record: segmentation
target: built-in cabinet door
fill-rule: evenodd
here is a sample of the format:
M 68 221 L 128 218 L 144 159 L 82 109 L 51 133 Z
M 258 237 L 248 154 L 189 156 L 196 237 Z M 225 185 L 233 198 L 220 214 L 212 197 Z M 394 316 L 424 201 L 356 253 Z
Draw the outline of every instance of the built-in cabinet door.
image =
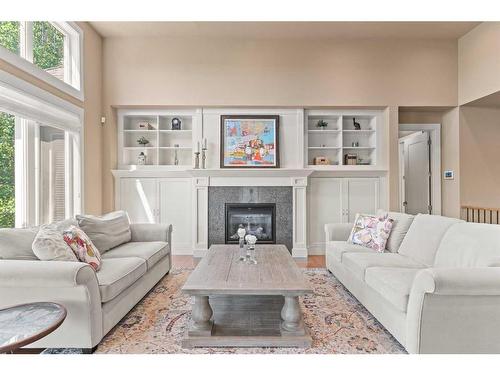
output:
M 156 223 L 158 220 L 158 188 L 157 179 L 153 178 L 122 178 L 120 181 L 120 209 L 128 212 L 130 219 L 132 223 Z
M 342 191 L 344 178 L 310 178 L 308 186 L 308 220 L 309 242 L 309 249 L 310 253 L 323 253 L 325 245 L 325 236 L 324 225 L 328 223 L 340 223 L 344 221 L 343 212 L 343 202 Z
M 356 213 L 375 214 L 379 207 L 379 178 L 345 178 L 343 184 L 343 206 L 344 222 L 354 222 Z
M 190 178 L 166 178 L 159 180 L 159 202 L 160 222 L 173 225 L 172 240 L 172 248 L 175 253 L 185 253 L 190 254 L 192 251 L 191 234 L 192 228 L 191 222 L 192 212 L 191 206 L 192 198 L 191 194 L 192 190 Z

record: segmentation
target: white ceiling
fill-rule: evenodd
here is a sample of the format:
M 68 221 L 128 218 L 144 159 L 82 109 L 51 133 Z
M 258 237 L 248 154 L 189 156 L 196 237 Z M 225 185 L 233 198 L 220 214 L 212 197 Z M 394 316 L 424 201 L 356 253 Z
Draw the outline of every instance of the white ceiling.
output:
M 370 38 L 391 38 L 414 39 L 418 38 L 447 39 L 457 39 L 479 24 L 478 22 L 90 22 L 97 32 L 104 37 L 184 37 L 195 38 L 199 37 L 220 38 L 268 39 L 329 39 Z

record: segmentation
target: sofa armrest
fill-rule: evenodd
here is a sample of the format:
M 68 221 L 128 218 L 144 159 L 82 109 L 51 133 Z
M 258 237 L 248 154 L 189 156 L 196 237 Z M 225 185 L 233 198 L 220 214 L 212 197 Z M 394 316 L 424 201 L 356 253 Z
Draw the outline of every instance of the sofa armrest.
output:
M 407 332 L 405 346 L 410 353 L 500 353 L 500 341 L 498 337 L 500 330 L 500 268 L 495 267 L 481 268 L 431 268 L 420 271 L 415 277 L 410 294 L 407 311 Z
M 325 228 L 326 242 L 333 241 L 345 241 L 349 238 L 353 225 L 352 223 L 328 223 L 330 224 L 325 224 Z
M 97 286 L 97 278 L 95 272 L 87 263 L 77 262 L 49 261 L 9 260 L 0 260 L 0 286 L 5 287 L 31 287 L 35 286 L 54 287 L 72 287 L 80 285 Z
M 13 260 L 0 260 L 0 309 L 19 304 L 43 301 L 61 303 L 67 310 L 67 316 L 60 328 L 44 338 L 30 345 L 30 347 L 45 348 L 49 347 L 58 348 L 64 347 L 91 348 L 97 345 L 103 337 L 101 298 L 96 273 L 88 264 L 80 262 Z
M 430 293 L 440 295 L 500 295 L 500 267 L 483 267 L 481 268 L 432 268 L 426 269 L 418 273 L 413 283 L 412 292 L 419 293 Z
M 173 229 L 171 224 L 162 224 L 140 223 L 135 223 L 130 225 L 132 237 L 131 242 L 140 242 L 161 241 L 169 243 L 171 246 L 171 233 Z

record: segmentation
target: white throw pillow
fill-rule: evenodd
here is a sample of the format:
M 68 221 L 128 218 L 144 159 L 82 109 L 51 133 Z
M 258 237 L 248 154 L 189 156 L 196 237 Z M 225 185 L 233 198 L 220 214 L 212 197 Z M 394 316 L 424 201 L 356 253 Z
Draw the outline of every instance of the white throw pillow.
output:
M 42 225 L 39 230 L 32 244 L 32 249 L 34 253 L 40 260 L 47 261 L 71 261 L 76 262 L 78 260 L 70 247 L 65 242 L 61 231 L 54 223 L 49 225 Z
M 101 254 L 117 246 L 131 241 L 131 233 L 129 219 L 127 213 L 124 211 L 116 211 L 102 216 L 82 215 L 77 215 L 76 217 L 79 226 L 91 240 Z
M 408 214 L 396 212 L 387 212 L 380 209 L 377 213 L 378 216 L 382 216 L 387 215 L 393 222 L 392 230 L 386 245 L 386 249 L 393 253 L 397 253 L 403 240 L 407 233 L 410 227 L 413 222 L 415 216 Z

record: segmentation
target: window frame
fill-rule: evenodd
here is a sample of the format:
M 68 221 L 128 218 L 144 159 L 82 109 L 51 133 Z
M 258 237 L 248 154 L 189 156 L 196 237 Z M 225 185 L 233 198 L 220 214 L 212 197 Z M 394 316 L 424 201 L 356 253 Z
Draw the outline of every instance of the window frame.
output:
M 16 206 L 15 219 L 15 227 L 28 227 L 40 224 L 40 207 L 39 188 L 40 168 L 39 125 L 45 125 L 65 131 L 65 216 L 69 218 L 82 212 L 83 206 L 84 186 L 83 182 L 84 164 L 84 113 L 83 109 L 6 72 L 0 70 L 0 110 L 16 115 L 15 124 L 15 172 L 16 176 L 15 193 Z
M 64 82 L 37 66 L 33 62 L 33 30 L 31 21 L 25 22 L 20 22 L 20 54 L 18 55 L 2 46 L 0 46 L 0 58 L 10 64 L 33 76 L 67 94 L 81 101 L 84 101 L 83 71 L 83 50 L 84 34 L 81 28 L 74 22 L 50 22 L 56 29 L 65 35 L 64 48 Z

